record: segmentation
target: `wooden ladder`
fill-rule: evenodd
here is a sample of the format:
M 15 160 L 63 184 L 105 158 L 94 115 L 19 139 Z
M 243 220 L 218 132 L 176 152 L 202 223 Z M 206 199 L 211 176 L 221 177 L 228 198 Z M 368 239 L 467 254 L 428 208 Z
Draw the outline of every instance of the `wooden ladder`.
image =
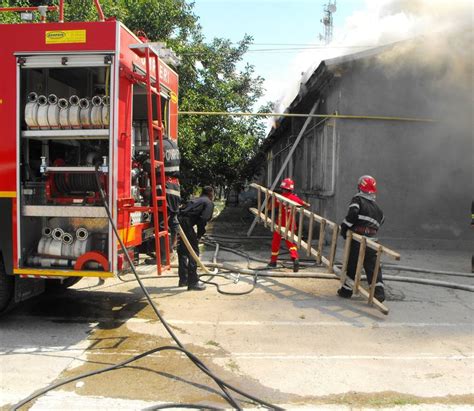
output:
M 377 307 L 383 314 L 388 314 L 389 310 L 384 304 L 374 298 L 375 287 L 382 255 L 385 255 L 396 260 L 400 260 L 400 254 L 378 243 L 358 234 L 348 230 L 344 246 L 342 268 L 335 267 L 335 258 L 337 247 L 338 236 L 340 229 L 339 225 L 303 208 L 299 204 L 284 197 L 264 187 L 254 183 L 250 185 L 257 190 L 257 207 L 249 210 L 267 227 L 272 231 L 278 232 L 282 237 L 296 244 L 298 248 L 306 251 L 307 256 L 313 256 L 319 264 L 326 266 L 329 272 L 339 276 L 341 284 L 347 283 L 352 286 L 354 294 L 359 294 L 366 298 L 369 305 Z M 360 283 L 366 248 L 370 248 L 376 252 L 376 263 L 371 283 L 368 290 L 362 287 Z M 347 277 L 347 268 L 352 240 L 360 243 L 356 272 L 354 281 Z M 323 251 L 327 229 L 331 230 L 331 242 L 328 255 L 323 255 Z M 317 233 L 317 248 L 312 246 L 315 229 L 315 223 L 319 224 L 319 233 Z M 277 200 L 281 204 L 277 216 L 275 211 Z M 298 221 L 298 229 L 293 229 L 292 221 Z M 285 222 L 282 226 L 282 213 L 286 213 Z M 305 225 L 307 229 L 307 233 L 302 232 Z M 262 196 L 264 203 L 262 208 Z

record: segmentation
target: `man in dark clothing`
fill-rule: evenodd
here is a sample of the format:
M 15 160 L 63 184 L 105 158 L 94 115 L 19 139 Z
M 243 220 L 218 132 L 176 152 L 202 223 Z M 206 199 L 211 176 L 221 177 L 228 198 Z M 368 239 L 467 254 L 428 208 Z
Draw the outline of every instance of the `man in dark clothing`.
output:
M 196 254 L 199 256 L 199 252 L 198 243 L 200 239 L 206 232 L 205 228 L 208 221 L 212 218 L 214 207 L 213 201 L 214 192 L 211 186 L 205 186 L 200 197 L 191 201 L 179 212 L 178 219 L 183 231 Z M 200 291 L 206 288 L 204 284 L 200 282 L 197 273 L 197 264 L 186 247 L 182 237 L 178 239 L 179 278 L 179 286 L 187 286 L 189 290 L 196 290 Z M 193 230 L 196 225 L 197 233 Z
M 347 215 L 341 225 L 341 235 L 346 239 L 347 229 L 375 241 L 378 230 L 384 221 L 384 216 L 382 211 L 376 203 L 376 181 L 372 176 L 365 175 L 359 178 L 358 187 L 358 193 L 352 198 Z M 348 277 L 354 280 L 357 266 L 360 243 L 354 240 L 351 244 L 350 252 L 347 269 L 347 273 Z M 364 263 L 364 269 L 366 273 L 368 283 L 371 284 L 376 262 L 376 252 L 370 248 L 366 248 Z M 382 303 L 385 299 L 385 295 L 381 269 L 379 269 L 375 290 L 374 297 Z M 338 291 L 338 295 L 344 298 L 350 298 L 353 293 L 352 288 L 346 281 Z

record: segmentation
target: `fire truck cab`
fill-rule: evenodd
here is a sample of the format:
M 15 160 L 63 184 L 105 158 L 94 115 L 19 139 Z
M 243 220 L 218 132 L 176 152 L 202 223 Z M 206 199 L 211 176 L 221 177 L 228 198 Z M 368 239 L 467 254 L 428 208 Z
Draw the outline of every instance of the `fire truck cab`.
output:
M 162 60 L 147 60 L 142 52 L 147 47 L 160 47 L 142 41 L 117 20 L 95 22 L 37 23 L 0 24 L 0 37 L 5 39 L 0 50 L 1 72 L 4 80 L 0 83 L 0 119 L 1 129 L 0 164 L 0 312 L 9 305 L 41 292 L 47 283 L 68 286 L 85 277 L 112 277 L 124 269 L 123 255 L 115 237 L 98 188 L 98 182 L 105 191 L 113 220 L 130 254 L 135 253 L 154 237 L 152 202 L 152 172 L 143 165 L 150 164 L 150 124 L 161 132 L 161 138 L 176 145 L 178 77 L 175 71 Z M 147 66 L 158 101 L 150 98 L 150 86 L 146 84 Z

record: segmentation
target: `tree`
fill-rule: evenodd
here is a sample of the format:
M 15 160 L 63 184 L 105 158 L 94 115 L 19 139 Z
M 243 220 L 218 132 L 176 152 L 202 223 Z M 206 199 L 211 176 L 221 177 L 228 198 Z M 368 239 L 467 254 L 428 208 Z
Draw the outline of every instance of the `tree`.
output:
M 199 183 L 229 186 L 243 183 L 248 176 L 244 173 L 245 165 L 254 154 L 258 145 L 259 137 L 263 135 L 263 129 L 256 118 L 221 116 L 206 116 L 202 117 L 180 116 L 180 144 L 182 151 L 184 180 L 191 188 Z M 220 111 L 224 112 L 241 111 L 251 111 L 254 104 L 261 95 L 263 79 L 254 75 L 254 68 L 248 65 L 239 71 L 236 67 L 251 42 L 251 38 L 247 36 L 234 47 L 228 40 L 216 39 L 209 45 L 201 44 L 198 53 L 190 56 L 185 55 L 185 65 L 194 64 L 195 75 L 189 78 L 189 83 L 181 86 L 185 89 L 179 106 L 182 111 Z
M 101 4 L 107 17 L 115 17 L 123 22 L 133 31 L 144 31 L 151 41 L 166 41 L 182 58 L 182 63 L 177 69 L 180 79 L 179 106 L 181 111 L 251 111 L 255 103 L 262 94 L 263 79 L 255 74 L 253 66 L 247 65 L 239 70 L 238 66 L 252 41 L 251 37 L 246 35 L 241 41 L 235 44 L 226 39 L 216 38 L 209 43 L 205 43 L 198 17 L 193 13 L 193 4 L 182 0 L 102 0 Z M 179 142 L 182 153 L 182 186 L 188 192 L 192 192 L 198 184 L 209 184 L 229 187 L 241 184 L 252 175 L 248 163 L 257 151 L 260 139 L 264 134 L 262 123 L 258 119 L 245 117 L 213 116 L 179 116 Z M 97 20 L 97 13 L 91 0 L 65 0 L 65 20 L 70 21 L 82 20 L 87 21 Z M 58 4 L 59 0 L 42 1 L 29 1 L 23 0 L 22 5 L 54 4 Z M 19 16 L 10 16 L 8 22 L 16 21 Z M 8 5 L 9 1 L 0 0 L 3 6 Z

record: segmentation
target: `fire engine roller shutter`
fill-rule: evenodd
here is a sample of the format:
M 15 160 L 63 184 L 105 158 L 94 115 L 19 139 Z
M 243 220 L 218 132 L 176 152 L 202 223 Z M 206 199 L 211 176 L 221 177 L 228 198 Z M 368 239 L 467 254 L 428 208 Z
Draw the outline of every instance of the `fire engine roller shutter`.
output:
M 72 54 L 64 53 L 66 54 L 30 55 L 22 53 L 17 56 L 22 58 L 21 62 L 21 66 L 25 68 L 52 68 L 83 67 L 95 67 L 110 66 L 113 56 L 114 55 L 101 53 L 102 54 Z

